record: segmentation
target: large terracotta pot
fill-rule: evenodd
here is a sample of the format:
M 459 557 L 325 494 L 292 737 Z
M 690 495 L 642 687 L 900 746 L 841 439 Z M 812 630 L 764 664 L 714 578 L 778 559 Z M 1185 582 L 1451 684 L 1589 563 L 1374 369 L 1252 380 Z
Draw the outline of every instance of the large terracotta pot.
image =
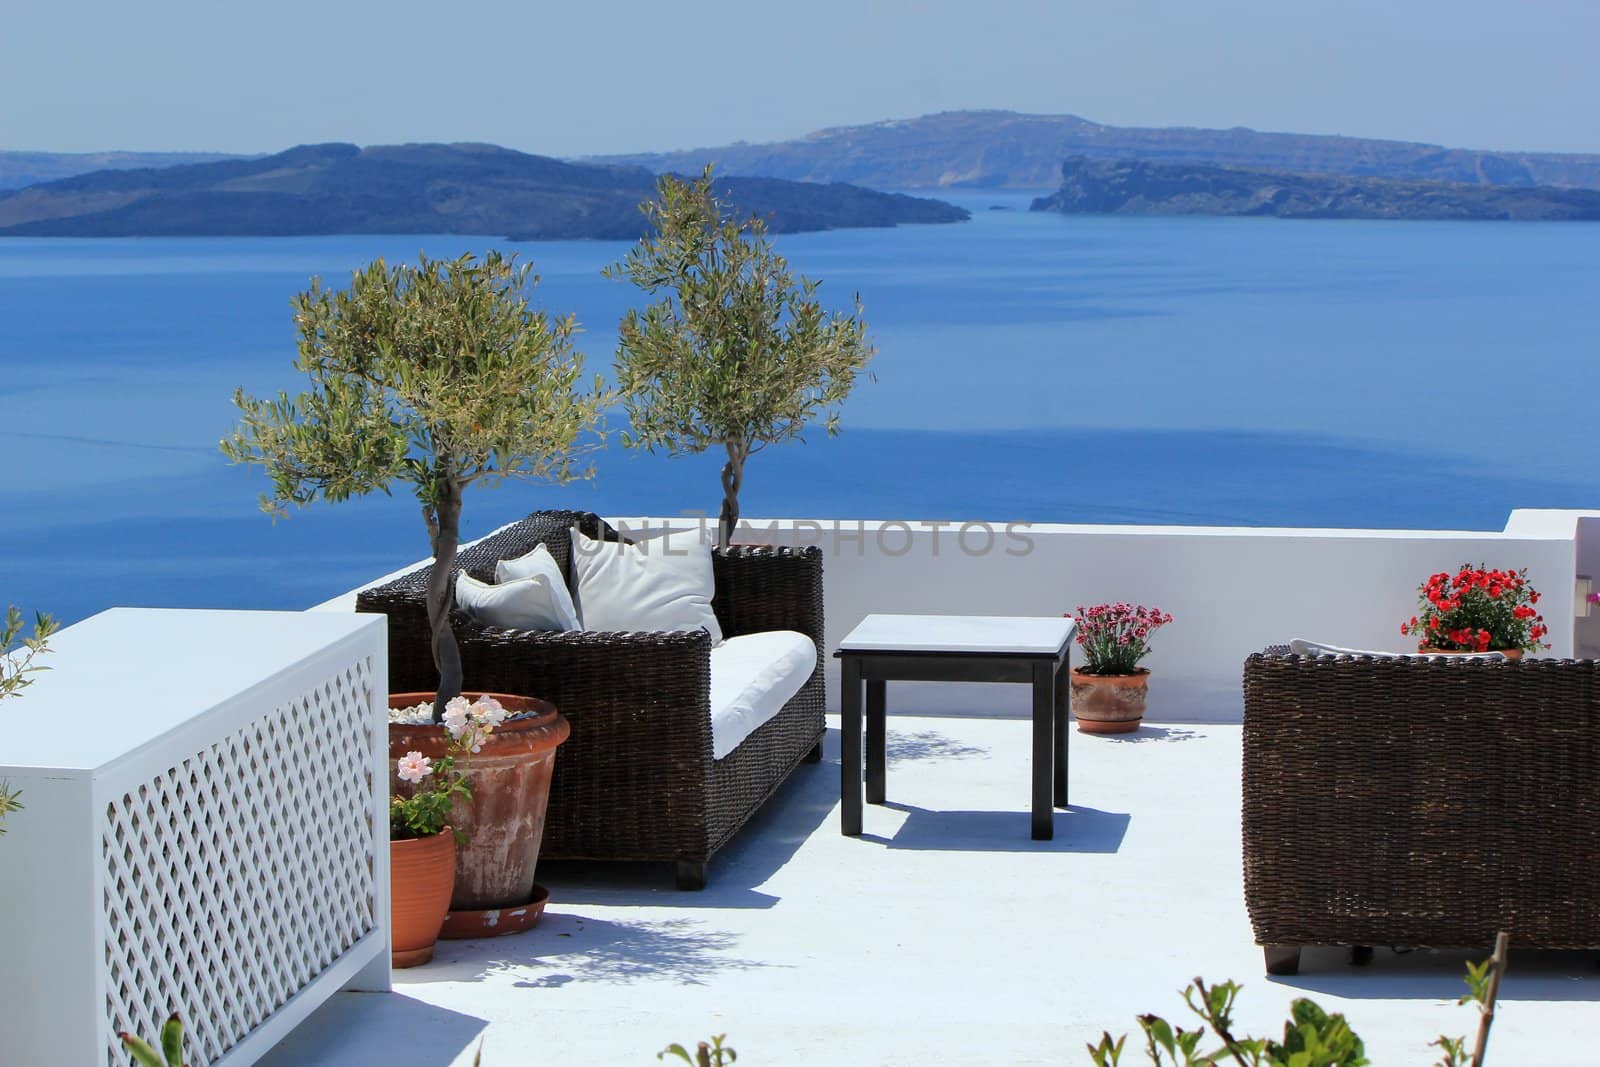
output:
M 465 763 L 472 799 L 457 798 L 451 820 L 466 836 L 466 843 L 457 850 L 455 887 L 451 902 L 452 930 L 460 929 L 459 913 L 482 913 L 487 934 L 517 932 L 500 923 L 500 909 L 523 909 L 536 898 L 534 879 L 544 827 L 556 748 L 570 735 L 569 724 L 550 703 L 527 696 L 467 693 L 468 699 L 491 695 L 512 714 Z M 434 759 L 446 755 L 451 741 L 442 725 L 389 724 L 391 776 L 395 760 L 412 750 Z M 390 694 L 390 708 L 433 702 L 433 693 Z M 399 786 L 397 777 L 392 777 L 391 789 Z
M 1149 671 L 1145 669 L 1126 675 L 1092 675 L 1075 668 L 1070 671 L 1071 707 L 1081 733 L 1112 734 L 1132 732 L 1138 729 L 1146 704 Z
M 1423 654 L 1441 656 L 1476 655 L 1481 653 L 1470 652 L 1463 650 L 1447 650 L 1435 648 L 1424 644 L 1419 646 L 1418 651 Z M 1488 652 L 1497 652 L 1510 661 L 1520 661 L 1524 654 L 1524 649 L 1494 649 L 1484 650 Z
M 456 844 L 453 831 L 448 829 L 426 838 L 391 841 L 391 952 L 393 968 L 405 968 L 419 965 L 430 961 L 448 909 L 455 880 Z

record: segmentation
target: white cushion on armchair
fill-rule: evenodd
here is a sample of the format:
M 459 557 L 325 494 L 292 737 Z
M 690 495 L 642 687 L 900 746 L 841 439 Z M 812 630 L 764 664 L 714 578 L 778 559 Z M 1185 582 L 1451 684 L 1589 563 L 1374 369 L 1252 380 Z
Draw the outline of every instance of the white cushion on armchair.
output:
M 710 652 L 710 693 L 713 757 L 719 760 L 731 753 L 752 733 L 775 716 L 812 676 L 818 660 L 817 648 L 809 637 L 796 631 L 770 631 L 730 637 Z
M 1304 656 L 1354 656 L 1376 658 L 1415 659 L 1425 659 L 1433 657 L 1434 653 L 1377 651 L 1348 648 L 1300 639 L 1294 639 L 1288 644 L 1292 654 Z M 1457 654 L 1454 658 L 1494 661 L 1507 658 L 1499 652 Z

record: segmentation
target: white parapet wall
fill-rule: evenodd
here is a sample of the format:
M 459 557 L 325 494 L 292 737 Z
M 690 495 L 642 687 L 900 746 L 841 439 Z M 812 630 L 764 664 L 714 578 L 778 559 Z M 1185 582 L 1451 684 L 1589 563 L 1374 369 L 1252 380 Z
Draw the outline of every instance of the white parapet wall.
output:
M 240 1067 L 253 1062 L 330 994 L 342 988 L 389 988 L 386 639 L 381 619 L 353 615 L 113 609 L 59 632 L 36 682 L 0 713 L 0 779 L 21 790 L 25 809 L 10 816 L 0 850 L 0 1063 L 122 1067 L 130 1061 L 115 1037 L 120 1029 L 153 1037 L 170 1011 L 183 1013 L 190 1067 Z
M 830 655 L 847 631 L 869 613 L 1040 615 L 1071 613 L 1076 606 L 1121 600 L 1162 607 L 1177 619 L 1155 637 L 1148 718 L 1157 721 L 1238 721 L 1242 713 L 1241 677 L 1244 659 L 1253 651 L 1298 637 L 1354 648 L 1402 651 L 1415 647 L 1398 629 L 1416 610 L 1417 586 L 1431 573 L 1480 562 L 1499 568 L 1527 568 L 1551 631 L 1548 655 L 1570 656 L 1583 632 L 1574 621 L 1574 578 L 1579 569 L 1580 529 L 1598 527 L 1595 511 L 1515 511 L 1503 532 L 1131 526 L 833 519 L 749 519 L 740 540 L 789 545 L 815 544 L 824 552 L 829 708 L 838 710 L 838 671 Z M 897 683 L 890 692 L 891 708 L 935 714 L 1027 715 L 1029 695 L 1019 687 Z M 694 523 L 692 516 L 609 519 L 635 536 Z M 349 610 L 355 598 L 351 592 L 320 607 Z

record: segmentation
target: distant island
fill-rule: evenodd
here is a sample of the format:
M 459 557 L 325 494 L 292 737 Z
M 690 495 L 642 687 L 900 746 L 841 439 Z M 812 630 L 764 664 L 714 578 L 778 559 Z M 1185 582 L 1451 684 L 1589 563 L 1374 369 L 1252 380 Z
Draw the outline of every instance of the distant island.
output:
M 948 112 L 915 118 L 820 130 L 799 139 L 762 144 L 743 143 L 679 151 L 594 157 L 597 162 L 639 165 L 658 171 L 695 172 L 712 161 L 721 173 L 856 184 L 881 189 L 928 189 L 951 188 L 1045 190 L 1057 186 L 1062 159 L 1133 160 L 1486 185 L 1547 186 L 1600 189 L 1600 155 L 1484 151 L 1399 141 L 1233 129 L 1116 127 L 1070 115 L 1034 115 L 990 110 Z
M 1062 186 L 1055 194 L 1032 201 L 1031 210 L 1081 214 L 1267 216 L 1286 218 L 1448 220 L 1600 220 L 1600 190 L 1505 186 L 1296 173 L 1215 166 L 1122 161 L 1110 162 L 1077 157 L 1062 164 Z
M 644 231 L 638 204 L 653 194 L 655 174 L 641 167 L 570 163 L 489 145 L 425 144 L 362 147 L 338 143 L 302 146 L 275 155 L 145 169 L 98 171 L 0 193 L 0 236 L 272 236 L 373 233 L 502 235 L 514 240 L 633 239 Z M 772 178 L 731 176 L 717 181 L 718 192 L 736 211 L 766 216 L 774 233 L 966 221 L 967 211 L 940 201 L 837 184 L 802 183 Z
M 11 189 L 100 170 L 140 169 L 209 162 L 240 157 L 220 153 L 112 151 L 85 153 L 60 153 L 0 150 L 0 190 Z

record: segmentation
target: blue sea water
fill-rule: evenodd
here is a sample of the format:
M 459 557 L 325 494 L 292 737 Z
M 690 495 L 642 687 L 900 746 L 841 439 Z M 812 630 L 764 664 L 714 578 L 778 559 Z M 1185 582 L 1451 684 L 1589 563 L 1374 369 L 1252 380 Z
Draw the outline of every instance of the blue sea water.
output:
M 1586 225 L 1058 217 L 1026 213 L 1026 196 L 986 194 L 956 198 L 975 213 L 969 224 L 783 236 L 779 248 L 840 304 L 859 291 L 880 355 L 844 411 L 844 434 L 766 452 L 752 461 L 743 498 L 746 514 L 818 517 L 1498 529 L 1513 506 L 1594 506 L 1600 474 L 1593 422 L 1600 337 L 1600 228 Z M 226 466 L 215 445 L 233 423 L 232 390 L 296 389 L 288 299 L 314 275 L 340 282 L 361 262 L 507 247 L 498 239 L 428 236 L 0 241 L 0 443 L 7 473 L 0 508 L 0 601 L 47 609 L 70 621 L 114 604 L 288 608 L 308 605 L 427 553 L 415 502 L 404 496 L 313 508 L 274 524 L 256 510 L 260 472 Z M 636 455 L 614 446 L 600 455 L 594 481 L 561 489 L 513 484 L 468 496 L 464 527 L 473 536 L 543 505 L 581 506 L 616 514 L 672 514 L 717 506 L 716 459 Z M 637 295 L 597 273 L 626 249 L 616 242 L 565 242 L 513 245 L 542 275 L 537 302 L 583 322 L 579 344 L 597 370 L 609 366 L 616 321 Z

